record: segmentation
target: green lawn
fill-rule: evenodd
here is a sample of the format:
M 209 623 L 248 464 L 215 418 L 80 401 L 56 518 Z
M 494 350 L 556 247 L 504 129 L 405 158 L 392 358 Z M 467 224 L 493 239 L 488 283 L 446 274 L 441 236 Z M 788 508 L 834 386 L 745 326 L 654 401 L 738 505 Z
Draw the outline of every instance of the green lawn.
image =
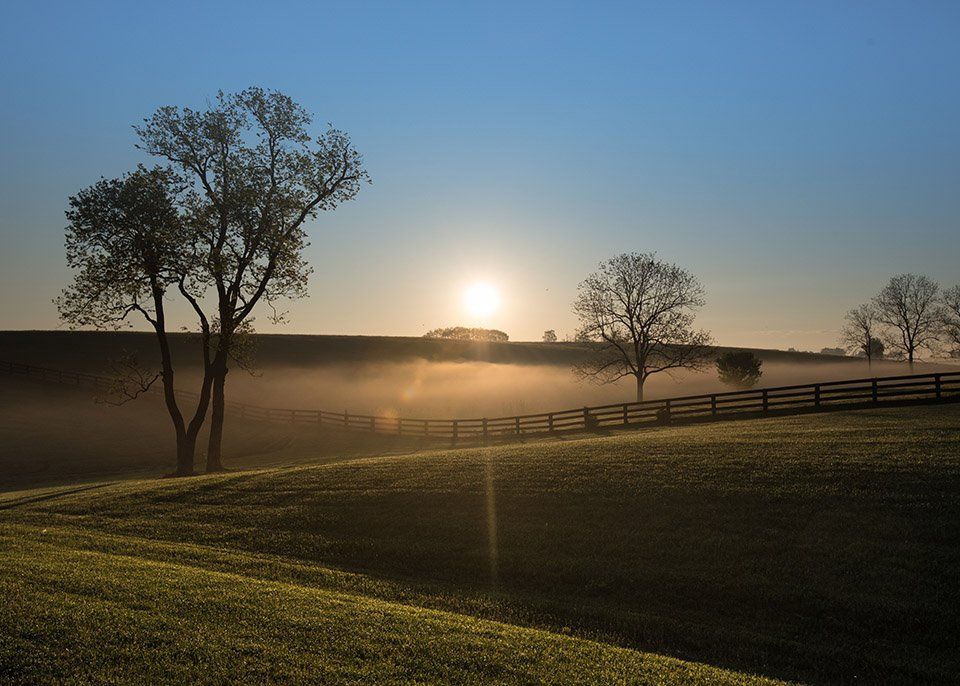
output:
M 224 561 L 217 551 L 197 551 L 192 562 L 161 562 L 114 552 L 93 551 L 66 536 L 47 536 L 35 528 L 4 528 L 0 534 L 0 593 L 6 600 L 0 610 L 0 682 L 25 684 L 102 683 L 509 683 L 764 684 L 770 681 L 572 637 L 296 583 L 267 580 L 209 569 Z M 235 555 L 227 561 L 237 563 L 244 557 Z
M 813 682 L 950 682 L 960 670 L 957 571 L 960 561 L 960 406 L 893 408 L 673 428 L 603 437 L 364 459 L 180 480 L 126 482 L 1 509 L 3 594 L 16 599 L 2 615 L 2 664 L 28 682 L 45 672 L 51 681 L 92 668 L 132 681 L 160 676 L 230 681 L 259 668 L 248 680 L 285 681 L 329 677 L 381 680 L 460 681 L 479 668 L 476 679 L 533 682 L 572 677 L 598 682 L 714 681 L 734 676 L 649 656 L 654 653 L 749 674 Z M 173 656 L 152 664 L 144 652 Z M 105 655 L 99 667 L 84 666 L 97 654 Z

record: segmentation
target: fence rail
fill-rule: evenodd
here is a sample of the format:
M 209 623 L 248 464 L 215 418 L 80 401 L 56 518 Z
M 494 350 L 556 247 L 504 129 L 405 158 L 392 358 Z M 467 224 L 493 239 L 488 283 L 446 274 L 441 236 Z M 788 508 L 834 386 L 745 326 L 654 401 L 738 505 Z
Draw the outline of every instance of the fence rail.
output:
M 486 418 L 430 419 L 355 414 L 317 409 L 273 408 L 234 402 L 226 402 L 227 414 L 247 420 L 299 424 L 358 431 L 449 440 L 454 443 L 482 441 L 531 435 L 627 427 L 681 420 L 712 420 L 773 413 L 797 413 L 825 409 L 895 402 L 960 400 L 960 372 L 937 373 L 867 378 L 745 390 L 578 408 L 545 413 Z M 10 362 L 0 361 L 0 373 L 33 377 L 70 385 L 89 386 L 109 392 L 115 382 L 107 377 Z M 177 398 L 197 400 L 197 393 L 177 390 Z M 155 386 L 149 392 L 158 394 L 162 391 Z

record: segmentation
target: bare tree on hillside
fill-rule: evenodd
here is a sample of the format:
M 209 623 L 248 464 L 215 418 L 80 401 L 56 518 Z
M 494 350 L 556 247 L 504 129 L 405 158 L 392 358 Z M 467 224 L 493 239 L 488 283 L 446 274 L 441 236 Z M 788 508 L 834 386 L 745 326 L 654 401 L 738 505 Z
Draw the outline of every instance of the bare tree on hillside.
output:
M 75 271 L 73 280 L 56 301 L 61 319 L 72 325 L 117 328 L 133 316 L 140 316 L 154 329 L 159 349 L 164 401 L 175 429 L 177 453 L 177 475 L 193 474 L 196 441 L 209 405 L 210 377 L 205 373 L 198 403 L 189 420 L 185 419 L 174 391 L 174 370 L 168 337 L 165 302 L 168 293 L 191 283 L 196 275 L 190 249 L 194 239 L 193 232 L 178 209 L 179 198 L 184 189 L 182 181 L 171 170 L 141 168 L 119 179 L 103 180 L 70 198 L 67 214 L 66 253 L 68 266 Z M 157 376 L 142 375 L 136 387 L 124 386 L 121 394 L 131 398 L 149 389 Z M 203 365 L 206 372 L 210 365 L 208 331 L 203 338 Z
M 193 245 L 202 274 L 194 289 L 179 288 L 213 341 L 211 422 L 207 461 L 207 471 L 222 469 L 221 451 L 225 403 L 225 381 L 237 332 L 249 328 L 256 306 L 266 302 L 275 322 L 283 318 L 273 307 L 279 299 L 304 297 L 310 269 L 302 254 L 308 244 L 306 226 L 319 212 L 331 210 L 354 197 L 368 179 L 360 156 L 345 133 L 331 127 L 315 138 L 308 131 L 312 118 L 301 106 L 282 93 L 252 87 L 235 94 L 220 93 L 211 108 L 199 112 L 188 108 L 161 107 L 137 129 L 143 149 L 176 165 L 190 182 L 187 207 L 198 238 Z M 204 289 L 212 289 L 216 299 L 210 310 L 205 309 Z
M 579 374 L 606 384 L 631 375 L 636 379 L 636 401 L 642 401 L 645 381 L 653 374 L 678 369 L 699 369 L 709 362 L 712 354 L 711 339 L 707 332 L 693 329 L 695 313 L 705 302 L 703 287 L 693 275 L 677 266 L 657 259 L 655 254 L 620 254 L 600 264 L 598 269 L 580 284 L 574 310 L 580 321 L 579 339 L 599 342 L 595 357 L 575 367 Z
M 925 276 L 912 274 L 902 274 L 892 277 L 889 282 L 874 299 L 877 320 L 888 327 L 887 346 L 905 355 L 912 369 L 917 351 L 935 345 L 942 318 L 937 296 L 939 288 L 937 283 Z
M 876 306 L 872 303 L 866 303 L 848 311 L 845 317 L 846 323 L 841 333 L 841 343 L 851 352 L 864 356 L 868 362 L 868 366 L 872 366 L 872 362 L 878 348 L 880 329 Z

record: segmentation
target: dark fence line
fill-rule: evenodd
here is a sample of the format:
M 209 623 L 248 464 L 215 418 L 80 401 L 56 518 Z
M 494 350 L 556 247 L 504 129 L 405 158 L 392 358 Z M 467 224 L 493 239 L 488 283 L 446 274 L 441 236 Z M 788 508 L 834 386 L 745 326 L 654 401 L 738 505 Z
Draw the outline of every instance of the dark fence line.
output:
M 247 420 L 309 425 L 349 430 L 450 440 L 454 443 L 575 431 L 586 431 L 688 420 L 723 419 L 770 413 L 796 413 L 848 406 L 908 401 L 929 401 L 960 400 L 960 375 L 960 371 L 869 378 L 764 388 L 587 407 L 544 413 L 487 418 L 425 419 L 332 412 L 318 409 L 272 408 L 234 402 L 226 403 L 227 414 Z M 114 386 L 114 381 L 107 377 L 9 362 L 0 361 L 0 373 L 19 374 L 77 386 L 85 385 L 109 392 Z M 197 393 L 177 390 L 177 398 L 197 400 Z M 163 392 L 155 386 L 149 392 L 158 394 Z

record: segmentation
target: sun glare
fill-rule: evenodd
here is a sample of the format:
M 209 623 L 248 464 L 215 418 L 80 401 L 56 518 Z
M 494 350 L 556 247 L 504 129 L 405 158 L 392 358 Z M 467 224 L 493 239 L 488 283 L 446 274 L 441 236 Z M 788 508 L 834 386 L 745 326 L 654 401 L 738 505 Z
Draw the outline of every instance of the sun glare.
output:
M 485 283 L 475 283 L 468 288 L 464 294 L 464 306 L 468 313 L 477 317 L 486 317 L 492 314 L 499 308 L 500 302 L 500 298 L 499 294 L 495 288 L 489 284 Z

